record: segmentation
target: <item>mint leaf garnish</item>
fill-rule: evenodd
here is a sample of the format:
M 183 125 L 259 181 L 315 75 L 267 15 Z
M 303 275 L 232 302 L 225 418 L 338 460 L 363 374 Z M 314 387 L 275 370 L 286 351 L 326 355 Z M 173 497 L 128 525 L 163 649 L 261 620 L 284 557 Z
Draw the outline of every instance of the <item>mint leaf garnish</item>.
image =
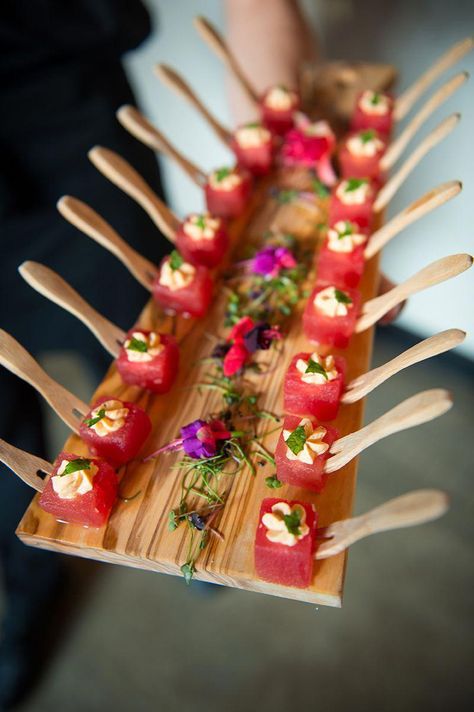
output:
M 73 460 L 69 461 L 65 468 L 63 473 L 59 476 L 74 474 L 72 473 L 82 470 L 90 470 L 91 460 L 82 458 L 78 458 Z
M 327 382 L 328 378 L 328 375 L 325 369 L 317 362 L 310 358 L 308 361 L 308 364 L 305 373 L 316 373 L 322 375 Z
M 327 187 L 318 179 L 315 178 L 311 180 L 311 184 L 313 192 L 321 198 L 325 198 L 329 196 L 329 191 Z
M 289 533 L 295 536 L 300 536 L 301 518 L 301 512 L 297 509 L 292 511 L 290 515 L 284 515 L 283 519 L 286 527 Z
M 231 175 L 232 172 L 230 168 L 224 167 L 226 168 L 221 168 L 216 170 L 214 175 L 217 182 L 220 182 L 230 175 Z
M 287 447 L 292 451 L 294 455 L 298 455 L 303 449 L 306 442 L 307 438 L 306 432 L 303 426 L 300 425 L 292 432 L 286 441 Z
M 371 141 L 375 138 L 375 132 L 373 129 L 369 129 L 360 133 L 359 136 L 363 144 L 365 144 Z
M 374 105 L 378 105 L 381 101 L 382 95 L 378 92 L 373 92 L 371 103 Z
M 178 251 L 174 250 L 170 253 L 169 260 L 169 264 L 170 268 L 174 271 L 179 269 L 182 265 L 184 261 L 182 257 Z
M 199 215 L 196 220 L 195 223 L 196 226 L 203 230 L 205 229 L 206 225 L 205 219 L 203 215 Z
M 130 350 L 142 353 L 146 353 L 148 349 L 148 345 L 145 341 L 132 337 L 129 343 L 126 348 Z
M 86 419 L 82 422 L 88 427 L 91 427 L 97 423 L 105 417 L 106 413 L 105 409 L 101 408 L 98 412 L 96 416 L 90 419 Z
M 277 475 L 273 475 L 265 478 L 265 485 L 271 489 L 277 489 L 281 487 L 282 487 L 282 482 L 278 479 Z
M 351 192 L 356 190 L 363 185 L 367 183 L 367 179 L 366 179 L 349 178 L 346 182 L 345 192 Z
M 354 233 L 354 228 L 353 224 L 349 221 L 345 221 L 345 226 L 342 232 L 338 233 L 338 239 L 341 239 Z
M 343 304 L 348 304 L 346 305 L 352 304 L 352 299 L 344 292 L 336 288 L 334 294 L 335 298 L 337 302 Z
M 262 127 L 260 126 L 262 125 L 258 122 L 252 122 L 245 124 L 245 128 L 254 129 Z

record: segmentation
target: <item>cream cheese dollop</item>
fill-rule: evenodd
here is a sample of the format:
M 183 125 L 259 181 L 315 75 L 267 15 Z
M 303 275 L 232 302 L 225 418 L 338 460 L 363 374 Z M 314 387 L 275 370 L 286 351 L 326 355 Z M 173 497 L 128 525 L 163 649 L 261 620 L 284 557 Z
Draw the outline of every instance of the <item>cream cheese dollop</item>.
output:
M 317 457 L 323 454 L 329 449 L 329 445 L 323 440 L 327 432 L 326 428 L 320 425 L 313 429 L 312 421 L 304 417 L 297 427 L 301 426 L 305 429 L 306 439 L 302 449 L 298 454 L 295 454 L 288 446 L 286 450 L 286 458 L 292 461 L 297 460 L 305 464 L 312 464 Z M 294 431 L 283 429 L 283 438 L 286 444 L 288 439 Z
M 244 149 L 258 147 L 263 144 L 268 143 L 271 139 L 271 132 L 260 124 L 249 124 L 238 128 L 235 133 L 235 138 L 238 144 Z
M 296 504 L 292 506 L 285 501 L 281 501 L 274 504 L 271 511 L 264 514 L 262 518 L 262 523 L 267 529 L 266 536 L 269 541 L 289 546 L 294 546 L 302 539 L 308 535 L 310 530 L 306 522 L 306 510 L 300 505 Z M 300 521 L 299 530 L 297 534 L 290 532 L 283 517 L 291 515 L 298 511 Z
M 91 411 L 90 419 L 92 420 L 98 417 L 101 411 L 105 411 L 104 416 L 100 418 L 97 422 L 89 426 L 99 437 L 105 437 L 110 433 L 115 432 L 122 428 L 129 412 L 128 408 L 124 407 L 121 401 L 111 399 L 103 402 Z
M 384 142 L 374 134 L 371 138 L 367 138 L 367 133 L 363 132 L 354 135 L 349 138 L 346 143 L 348 149 L 351 154 L 357 157 L 373 157 L 384 148 Z
M 363 112 L 367 114 L 380 116 L 385 115 L 390 111 L 390 98 L 384 94 L 370 90 L 366 90 L 362 94 L 359 100 L 359 106 Z
M 215 171 L 210 174 L 209 179 L 209 185 L 215 190 L 226 191 L 230 191 L 234 189 L 242 183 L 242 178 L 237 172 L 233 171 L 229 171 L 229 173 L 223 176 L 219 174 L 219 171 Z
M 159 284 L 166 287 L 172 291 L 176 291 L 189 285 L 195 279 L 196 270 L 194 266 L 189 263 L 184 262 L 178 267 L 174 269 L 171 267 L 169 259 L 168 259 L 163 262 L 160 271 Z
M 183 225 L 183 232 L 193 240 L 212 240 L 215 236 L 217 231 L 221 228 L 222 224 L 221 220 L 212 216 L 208 213 L 201 215 L 196 214 L 189 216 Z
M 124 343 L 124 347 L 126 351 L 127 359 L 132 362 L 149 362 L 163 351 L 164 346 L 161 342 L 161 338 L 159 334 L 155 332 L 151 332 L 148 334 L 138 331 L 134 331 L 128 339 Z M 132 338 L 144 344 L 143 351 L 130 348 Z
M 53 489 L 60 499 L 74 499 L 76 496 L 85 494 L 93 488 L 93 480 L 99 468 L 93 462 L 89 460 L 89 468 L 80 469 L 70 474 L 65 475 L 63 474 L 70 461 L 68 460 L 62 460 L 56 474 L 51 479 Z
M 333 227 L 329 229 L 327 233 L 328 243 L 328 249 L 335 252 L 344 253 L 349 253 L 353 251 L 355 247 L 364 244 L 367 240 L 367 236 L 361 233 L 351 231 L 353 227 L 352 223 L 341 220 L 336 223 Z
M 276 111 L 286 111 L 292 108 L 297 102 L 297 97 L 295 93 L 282 86 L 277 85 L 271 88 L 267 93 L 264 99 L 264 104 L 269 108 Z
M 350 303 L 346 303 L 337 299 L 337 292 L 340 292 L 350 299 L 346 293 L 333 286 L 329 286 L 318 292 L 313 301 L 314 307 L 329 317 L 337 317 L 346 316 L 349 310 L 353 305 L 351 299 Z
M 301 379 L 304 383 L 318 385 L 334 380 L 338 377 L 338 372 L 335 366 L 334 356 L 330 355 L 325 357 L 313 352 L 307 360 L 299 358 L 296 363 L 296 368 L 301 375 Z M 326 375 L 316 372 L 306 373 L 308 366 L 310 360 L 318 364 L 325 371 Z
M 350 180 L 345 180 L 340 183 L 336 190 L 336 196 L 344 205 L 360 205 L 366 202 L 369 197 L 371 189 L 368 181 L 363 179 L 359 180 L 355 179 L 348 179 Z M 354 188 L 354 181 L 357 180 L 357 186 Z

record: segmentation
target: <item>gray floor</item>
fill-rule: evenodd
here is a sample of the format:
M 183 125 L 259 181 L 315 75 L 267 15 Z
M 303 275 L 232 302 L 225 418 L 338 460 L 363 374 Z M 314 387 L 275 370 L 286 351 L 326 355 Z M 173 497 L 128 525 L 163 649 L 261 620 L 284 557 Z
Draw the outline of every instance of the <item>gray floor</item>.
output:
M 443 418 L 375 445 L 362 457 L 356 509 L 361 512 L 409 489 L 434 486 L 446 488 L 452 497 L 452 510 L 443 520 L 416 529 L 380 535 L 354 546 L 350 557 L 343 610 L 320 608 L 245 592 L 188 590 L 180 579 L 77 560 L 70 562 L 76 596 L 62 641 L 34 696 L 21 708 L 24 712 L 97 710 L 236 711 L 288 712 L 308 708 L 324 712 L 376 710 L 467 710 L 472 678 L 472 566 L 473 388 L 473 368 L 458 358 L 441 356 L 429 365 L 415 366 L 383 386 L 369 399 L 367 421 L 418 390 L 445 385 L 454 392 L 456 407 Z M 375 363 L 383 363 L 408 345 L 394 329 L 378 335 Z

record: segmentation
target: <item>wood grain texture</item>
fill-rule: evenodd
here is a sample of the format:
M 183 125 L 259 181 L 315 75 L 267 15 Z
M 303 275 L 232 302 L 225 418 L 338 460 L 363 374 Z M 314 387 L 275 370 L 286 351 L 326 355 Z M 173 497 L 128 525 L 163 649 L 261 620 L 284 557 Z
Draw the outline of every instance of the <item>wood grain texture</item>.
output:
M 181 455 L 168 452 L 147 464 L 136 460 L 120 470 L 122 496 L 128 497 L 140 494 L 130 502 L 119 501 L 106 527 L 100 530 L 89 530 L 79 526 L 62 524 L 40 509 L 35 497 L 18 526 L 17 535 L 27 544 L 127 566 L 180 575 L 180 567 L 186 559 L 186 530 L 182 526 L 174 532 L 167 531 L 168 513 L 178 503 L 181 474 L 171 467 Z M 197 579 L 283 597 L 332 606 L 340 606 L 342 601 L 346 553 L 315 563 L 312 587 L 305 590 L 269 584 L 254 577 L 253 544 L 261 499 L 274 493 L 265 486 L 265 477 L 274 473 L 268 464 L 253 476 L 247 469 L 235 477 L 228 476 L 229 500 L 214 524 L 224 537 L 224 542 L 213 536 L 197 562 Z M 153 432 L 143 451 L 144 456 L 176 437 L 181 425 L 221 408 L 221 400 L 213 392 L 190 389 L 197 382 L 202 381 L 207 368 L 195 362 L 208 356 L 217 337 L 222 337 L 223 331 L 218 332 L 227 300 L 223 290 L 219 290 L 207 317 L 199 321 L 178 319 L 175 324 L 182 351 L 182 367 L 175 386 L 167 396 L 154 396 L 136 387 L 123 385 L 113 365 L 93 398 L 106 395 L 135 401 L 147 410 L 154 424 Z M 270 227 L 288 229 L 300 239 L 317 241 L 317 226 L 324 214 L 324 205 L 314 207 L 302 202 L 280 205 L 269 196 L 267 182 L 260 186 L 248 215 L 234 224 L 232 230 L 234 243 L 240 252 L 243 245 L 259 240 L 263 232 Z M 260 404 L 269 411 L 282 414 L 282 379 L 292 354 L 312 348 L 302 334 L 301 323 L 303 301 L 284 327 L 287 334 L 280 348 L 261 353 L 259 360 L 270 365 L 265 375 L 249 377 L 263 396 Z M 303 499 L 314 503 L 319 513 L 319 527 L 351 516 L 355 489 L 357 462 L 353 461 L 331 477 L 324 492 L 320 495 L 285 486 L 277 491 L 282 498 Z M 345 354 L 348 361 L 348 381 L 367 371 L 370 363 L 373 333 L 371 329 L 355 336 Z M 364 403 L 342 405 L 336 424 L 342 436 L 358 429 L 362 424 Z M 143 328 L 171 329 L 171 320 L 159 314 L 155 305 L 149 302 L 138 321 Z M 378 257 L 374 257 L 367 265 L 362 284 L 363 300 L 374 298 L 378 281 Z M 77 436 L 70 436 L 64 449 L 86 455 L 86 447 Z M 279 176 L 279 184 L 302 186 L 302 174 Z M 278 435 L 276 431 L 265 440 L 265 445 L 272 451 Z M 265 420 L 260 428 L 271 429 Z

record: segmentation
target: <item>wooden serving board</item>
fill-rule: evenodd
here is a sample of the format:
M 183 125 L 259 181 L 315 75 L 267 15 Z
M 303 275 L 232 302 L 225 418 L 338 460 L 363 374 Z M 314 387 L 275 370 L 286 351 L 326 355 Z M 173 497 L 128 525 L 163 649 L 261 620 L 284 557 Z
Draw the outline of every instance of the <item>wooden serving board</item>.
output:
M 75 525 L 60 523 L 39 508 L 36 495 L 18 526 L 17 534 L 26 544 L 89 558 L 181 576 L 180 567 L 186 560 L 188 530 L 184 525 L 173 532 L 168 531 L 168 513 L 179 503 L 181 472 L 171 466 L 181 457 L 180 453 L 166 453 L 151 462 L 134 461 L 120 471 L 122 496 L 129 497 L 139 493 L 131 502 L 119 501 L 106 527 L 100 530 L 91 530 Z M 247 468 L 235 477 L 228 476 L 230 491 L 226 505 L 214 522 L 224 539 L 213 536 L 197 561 L 195 579 L 323 605 L 341 606 L 346 558 L 344 554 L 315 563 L 313 584 L 306 590 L 274 585 L 255 578 L 253 544 L 261 500 L 267 496 L 310 500 L 317 507 L 320 527 L 351 516 L 356 482 L 357 461 L 330 476 L 324 492 L 320 495 L 284 486 L 277 490 L 269 490 L 264 479 L 275 472 L 269 463 L 254 475 Z M 201 320 L 179 320 L 176 333 L 181 342 L 182 365 L 178 379 L 171 392 L 164 396 L 154 396 L 136 387 L 124 386 L 113 365 L 94 395 L 94 400 L 103 395 L 135 401 L 148 412 L 155 428 L 144 450 L 144 456 L 178 436 L 180 426 L 222 409 L 222 398 L 211 391 L 199 392 L 191 387 L 202 380 L 210 367 L 196 364 L 198 360 L 209 356 L 215 342 L 214 337 L 225 334 L 221 326 L 227 297 L 221 288 L 207 317 Z M 248 215 L 231 226 L 237 254 L 243 245 L 260 240 L 263 233 L 271 228 L 290 232 L 300 240 L 318 243 L 318 224 L 325 221 L 324 200 L 315 206 L 299 201 L 281 205 L 269 195 L 269 185 L 303 186 L 305 175 L 285 172 L 260 185 Z M 266 375 L 252 376 L 257 390 L 264 394 L 258 404 L 272 413 L 283 414 L 282 383 L 285 370 L 294 353 L 312 349 L 302 334 L 301 321 L 304 299 L 284 326 L 286 338 L 275 348 L 259 353 L 258 360 L 269 365 Z M 371 329 L 353 337 L 350 347 L 344 353 L 348 362 L 348 381 L 369 369 L 373 335 Z M 364 402 L 342 406 L 336 424 L 342 435 L 361 428 Z M 368 262 L 361 287 L 364 301 L 375 296 L 378 280 L 378 257 Z M 144 328 L 169 328 L 150 301 L 137 322 Z M 79 454 L 88 453 L 78 436 L 70 436 L 63 449 Z M 272 452 L 278 435 L 275 431 L 263 443 Z M 262 420 L 260 432 L 275 428 Z

